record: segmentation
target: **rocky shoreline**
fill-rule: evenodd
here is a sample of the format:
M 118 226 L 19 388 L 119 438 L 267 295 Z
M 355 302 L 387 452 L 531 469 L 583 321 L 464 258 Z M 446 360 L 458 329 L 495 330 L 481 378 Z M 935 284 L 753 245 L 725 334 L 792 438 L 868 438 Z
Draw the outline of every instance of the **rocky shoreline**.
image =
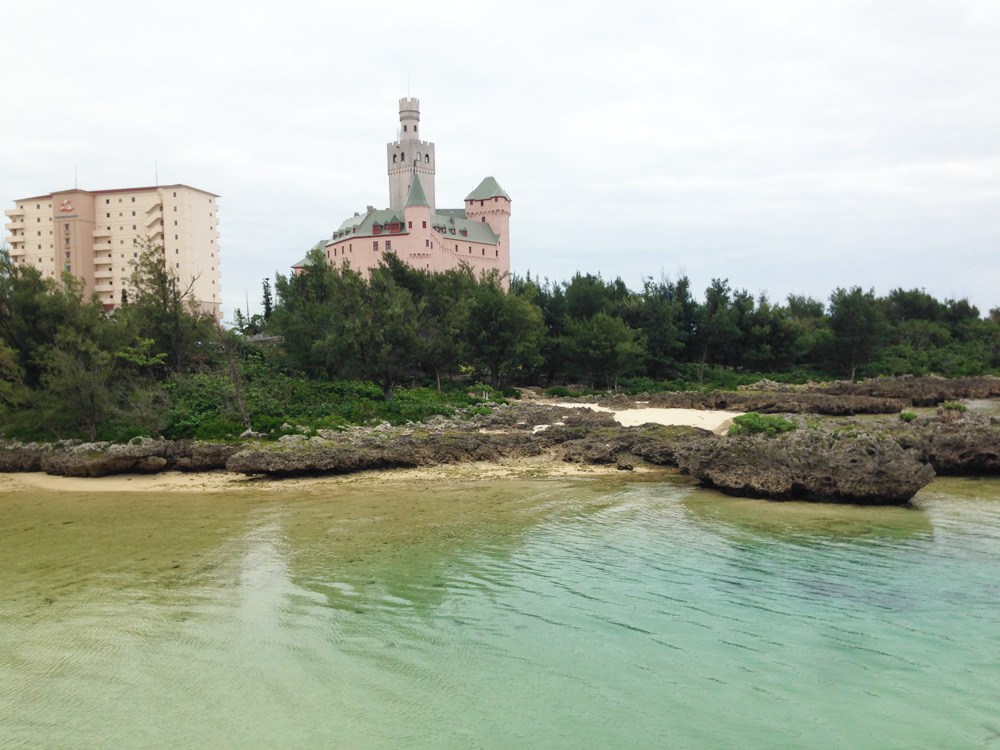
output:
M 932 378 L 900 378 L 876 382 L 822 386 L 828 393 L 808 388 L 660 394 L 637 400 L 618 396 L 600 400 L 601 405 L 619 409 L 640 406 L 750 410 L 790 415 L 798 429 L 778 436 L 719 436 L 698 428 L 647 424 L 636 427 L 621 427 L 611 414 L 526 400 L 493 408 L 489 414 L 455 419 L 438 418 L 394 428 L 387 424 L 318 433 L 287 435 L 275 441 L 252 440 L 237 445 L 138 438 L 124 444 L 65 442 L 51 444 L 0 442 L 0 472 L 42 472 L 61 476 L 82 477 L 223 469 L 240 474 L 292 477 L 545 456 L 570 463 L 613 466 L 624 471 L 640 465 L 678 469 L 721 491 L 744 496 L 903 505 L 936 474 L 1000 474 L 1000 417 L 940 408 L 937 413 L 904 420 L 898 415 L 902 408 L 965 398 L 985 399 L 1000 396 L 1000 378 L 970 378 L 954 381 Z

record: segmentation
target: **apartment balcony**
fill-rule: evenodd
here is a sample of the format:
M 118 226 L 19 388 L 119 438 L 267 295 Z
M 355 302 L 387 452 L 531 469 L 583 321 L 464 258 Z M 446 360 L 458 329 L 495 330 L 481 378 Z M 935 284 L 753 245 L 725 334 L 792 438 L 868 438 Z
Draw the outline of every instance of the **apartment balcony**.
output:
M 152 218 L 156 218 L 156 213 L 162 213 L 162 203 L 156 203 L 147 208 L 146 213 L 151 215 Z
M 95 280 L 99 281 L 96 283 L 107 283 L 100 280 L 113 278 L 113 274 L 112 269 L 109 267 L 96 270 L 94 276 Z
M 23 230 L 25 227 L 25 223 L 23 221 L 13 220 L 5 224 L 5 228 L 11 231 L 19 230 Z
M 114 285 L 101 283 L 99 284 L 95 284 L 94 289 L 95 293 L 115 293 Z
M 162 225 L 152 228 L 152 231 L 147 235 L 151 240 L 155 240 L 158 238 L 162 239 L 164 235 Z
M 17 220 L 19 218 L 23 219 L 24 213 L 23 209 L 18 209 L 8 209 L 4 211 L 5 215 L 13 220 Z
M 95 266 L 108 265 L 112 264 L 113 260 L 112 255 L 108 254 L 107 256 L 95 256 L 94 261 Z
M 98 228 L 93 231 L 92 235 L 94 239 L 97 239 L 105 237 L 110 238 L 111 234 L 111 230 L 103 228 Z

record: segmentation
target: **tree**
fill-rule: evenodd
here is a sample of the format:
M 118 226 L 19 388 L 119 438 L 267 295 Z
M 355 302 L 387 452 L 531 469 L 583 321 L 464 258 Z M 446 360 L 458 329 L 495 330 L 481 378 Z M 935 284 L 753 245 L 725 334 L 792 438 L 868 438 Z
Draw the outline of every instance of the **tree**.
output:
M 860 287 L 854 287 L 849 290 L 838 288 L 830 295 L 830 325 L 833 334 L 831 356 L 833 365 L 840 368 L 854 381 L 858 367 L 868 362 L 876 350 L 886 326 L 884 315 L 875 298 L 874 289 L 864 293 Z
M 699 380 L 703 382 L 704 366 L 710 362 L 718 362 L 724 364 L 731 359 L 731 353 L 739 338 L 736 313 L 733 307 L 728 280 L 713 279 L 705 294 L 705 302 L 700 311 L 696 336 L 700 350 Z
M 574 354 L 580 363 L 590 371 L 592 385 L 598 377 L 604 381 L 608 389 L 618 390 L 618 381 L 621 375 L 637 366 L 641 361 L 644 345 L 641 335 L 636 331 L 628 327 L 622 319 L 599 311 L 591 319 L 584 321 L 575 321 L 571 325 Z
M 515 375 L 535 367 L 541 363 L 539 348 L 544 329 L 540 310 L 525 299 L 515 293 L 505 293 L 500 283 L 499 275 L 494 273 L 479 280 L 468 319 L 467 336 L 471 355 L 475 363 L 490 373 L 492 387 L 498 388 Z
M 262 295 L 263 315 L 264 321 L 268 321 L 270 319 L 273 309 L 273 298 L 271 286 L 269 278 L 264 278 L 262 284 Z
M 135 242 L 140 254 L 133 262 L 129 283 L 131 290 L 129 303 L 116 312 L 116 317 L 125 325 L 131 327 L 134 336 L 153 339 L 157 351 L 166 355 L 161 375 L 165 376 L 169 371 L 178 372 L 186 370 L 197 360 L 206 356 L 204 343 L 212 338 L 216 326 L 213 317 L 198 311 L 193 295 L 194 278 L 183 283 L 165 263 L 163 247 L 147 239 Z

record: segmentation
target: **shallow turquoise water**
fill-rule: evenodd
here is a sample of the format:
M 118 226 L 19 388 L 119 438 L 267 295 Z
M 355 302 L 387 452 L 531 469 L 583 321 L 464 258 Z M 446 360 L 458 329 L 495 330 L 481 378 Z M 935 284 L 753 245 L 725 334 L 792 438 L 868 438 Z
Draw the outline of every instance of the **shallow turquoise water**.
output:
M 444 485 L 424 481 L 378 488 L 331 483 L 293 492 L 198 495 L 5 493 L 0 500 L 0 746 L 20 748 L 191 747 L 349 747 L 1000 748 L 1000 480 L 938 480 L 919 496 L 919 510 L 769 503 L 728 498 L 668 477 L 661 481 L 549 480 Z

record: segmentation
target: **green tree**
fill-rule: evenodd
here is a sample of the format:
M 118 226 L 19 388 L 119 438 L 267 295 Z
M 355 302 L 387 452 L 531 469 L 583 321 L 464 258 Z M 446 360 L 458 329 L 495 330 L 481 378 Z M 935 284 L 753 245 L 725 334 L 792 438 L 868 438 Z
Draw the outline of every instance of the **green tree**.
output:
M 492 387 L 499 388 L 515 376 L 537 367 L 541 362 L 540 345 L 544 329 L 540 310 L 526 299 L 515 293 L 504 293 L 498 274 L 491 274 L 477 282 L 468 321 L 467 338 L 471 355 L 475 363 L 490 374 Z
M 214 318 L 198 310 L 193 294 L 194 278 L 183 283 L 166 264 L 163 247 L 148 239 L 135 243 L 139 251 L 138 259 L 133 262 L 129 283 L 130 288 L 129 303 L 116 312 L 116 319 L 132 331 L 133 336 L 153 339 L 156 352 L 166 354 L 160 374 L 183 371 L 204 360 L 207 354 L 205 342 L 212 340 L 216 326 Z
M 859 287 L 854 287 L 849 290 L 838 288 L 830 296 L 830 326 L 833 334 L 830 361 L 854 381 L 859 367 L 869 361 L 879 346 L 886 324 L 883 312 L 875 297 L 874 290 L 864 291 Z
M 644 342 L 639 332 L 629 328 L 621 318 L 599 311 L 589 320 L 571 322 L 571 328 L 574 354 L 583 367 L 589 370 L 593 386 L 599 377 L 609 389 L 618 390 L 618 381 L 620 377 L 637 367 L 641 361 L 644 348 Z

